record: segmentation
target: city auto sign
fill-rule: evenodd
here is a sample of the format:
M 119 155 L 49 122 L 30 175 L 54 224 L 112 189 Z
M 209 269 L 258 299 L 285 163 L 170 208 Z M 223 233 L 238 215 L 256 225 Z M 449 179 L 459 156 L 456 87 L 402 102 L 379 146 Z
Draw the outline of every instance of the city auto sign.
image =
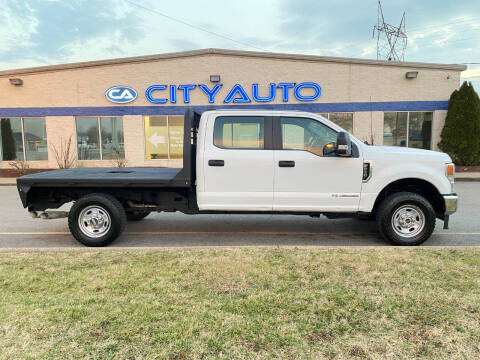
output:
M 126 103 L 131 102 L 137 98 L 137 92 L 133 89 L 129 87 L 123 86 L 115 86 L 106 90 L 105 94 L 106 98 L 112 102 L 117 103 Z
M 252 84 L 248 93 L 242 85 L 236 84 L 228 90 L 227 94 L 222 102 L 226 104 L 232 103 L 237 104 L 257 102 L 258 103 L 266 103 L 274 101 L 278 96 L 282 98 L 282 102 L 288 102 L 292 96 L 299 101 L 304 102 L 311 102 L 316 100 L 321 96 L 322 90 L 321 86 L 314 82 L 302 82 L 297 84 L 292 82 L 283 82 L 279 83 L 271 83 L 262 90 L 257 82 Z M 204 84 L 193 84 L 171 85 L 162 84 L 152 85 L 147 88 L 145 92 L 145 96 L 148 101 L 153 104 L 175 104 L 181 100 L 185 104 L 190 104 L 191 93 L 195 91 L 200 91 L 207 99 L 210 104 L 215 103 L 218 94 L 224 85 L 220 83 L 210 87 Z M 110 101 L 116 103 L 127 103 L 136 99 L 138 93 L 133 89 L 126 86 L 115 86 L 108 89 L 105 94 L 106 98 Z

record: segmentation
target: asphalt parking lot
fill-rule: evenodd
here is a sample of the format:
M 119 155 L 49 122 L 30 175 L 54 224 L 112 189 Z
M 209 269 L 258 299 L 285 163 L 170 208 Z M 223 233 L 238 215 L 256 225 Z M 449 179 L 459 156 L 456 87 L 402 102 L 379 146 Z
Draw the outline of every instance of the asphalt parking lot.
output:
M 128 224 L 125 233 L 110 246 L 113 247 L 185 247 L 208 246 L 389 246 L 377 233 L 375 223 L 349 219 L 329 220 L 323 217 L 319 219 L 305 216 L 251 215 L 201 215 L 191 216 L 178 213 L 154 213 L 142 221 Z M 66 219 L 48 220 L 32 219 L 21 205 L 15 186 L 1 186 L 0 191 L 0 248 L 82 248 L 83 246 L 74 240 L 69 233 Z M 460 195 L 460 204 L 458 212 L 451 217 L 450 230 L 443 230 L 443 222 L 438 219 L 436 230 L 424 246 L 480 246 L 480 182 L 463 182 L 455 184 L 455 191 Z

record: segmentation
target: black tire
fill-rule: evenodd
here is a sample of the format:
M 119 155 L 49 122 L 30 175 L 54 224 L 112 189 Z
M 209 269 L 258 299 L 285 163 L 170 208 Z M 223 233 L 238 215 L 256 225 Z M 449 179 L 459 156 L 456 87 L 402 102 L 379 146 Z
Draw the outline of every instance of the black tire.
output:
M 126 223 L 126 216 L 125 211 L 121 203 L 114 197 L 108 194 L 94 193 L 85 196 L 76 201 L 69 212 L 68 223 L 70 231 L 77 241 L 85 245 L 91 247 L 99 247 L 106 246 L 113 242 L 124 230 Z M 79 222 L 79 218 L 84 210 L 88 212 L 84 213 L 88 215 L 89 208 L 100 209 L 100 218 L 102 214 L 110 221 L 106 221 L 105 233 L 100 232 L 97 237 L 87 235 L 87 230 L 83 230 Z M 86 227 L 88 223 L 84 221 L 83 227 Z
M 147 211 L 138 210 L 136 211 L 130 211 L 126 213 L 126 217 L 128 221 L 139 221 L 143 219 L 149 215 L 151 213 Z
M 406 246 L 412 246 L 421 244 L 429 238 L 434 230 L 436 221 L 436 216 L 435 211 L 427 199 L 415 193 L 405 192 L 400 192 L 391 195 L 382 201 L 377 211 L 377 223 L 379 231 L 385 239 L 392 242 L 397 245 Z M 414 231 L 416 224 L 423 222 L 423 228 L 419 226 Z M 419 221 L 413 224 L 411 220 L 422 220 L 423 214 L 423 221 Z M 401 218 L 402 210 L 407 218 Z M 406 236 L 401 235 L 406 232 L 411 232 Z M 401 227 L 402 219 L 405 226 Z M 395 216 L 395 219 L 391 219 Z

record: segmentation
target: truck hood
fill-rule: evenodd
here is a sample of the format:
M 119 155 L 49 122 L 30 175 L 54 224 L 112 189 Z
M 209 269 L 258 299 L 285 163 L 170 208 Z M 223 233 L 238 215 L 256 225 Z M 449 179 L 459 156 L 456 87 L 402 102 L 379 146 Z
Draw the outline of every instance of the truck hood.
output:
M 411 157 L 412 159 L 423 160 L 431 160 L 435 161 L 437 160 L 446 163 L 448 163 L 452 161 L 449 155 L 445 153 L 427 150 L 421 149 L 392 146 L 368 146 L 366 153 L 373 155 L 391 155 L 395 156 L 396 155 L 404 157 Z

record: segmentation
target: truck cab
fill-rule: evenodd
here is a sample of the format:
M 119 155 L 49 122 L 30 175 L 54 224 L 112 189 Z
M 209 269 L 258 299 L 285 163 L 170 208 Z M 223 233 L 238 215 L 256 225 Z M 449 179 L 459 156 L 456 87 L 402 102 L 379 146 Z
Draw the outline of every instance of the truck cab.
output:
M 128 168 L 123 170 L 107 169 L 92 171 L 88 169 L 71 169 L 26 176 L 18 179 L 18 187 L 23 203 L 35 217 L 47 218 L 68 216 L 70 229 L 77 240 L 89 246 L 103 246 L 114 240 L 123 230 L 126 220 L 140 220 L 153 211 L 179 211 L 190 214 L 208 213 L 293 214 L 314 216 L 324 215 L 329 218 L 350 217 L 377 221 L 379 230 L 384 238 L 399 245 L 418 245 L 429 238 L 439 217 L 447 228 L 449 216 L 456 211 L 458 196 L 453 193 L 454 167 L 448 155 L 432 151 L 394 147 L 375 146 L 364 143 L 320 115 L 306 112 L 257 110 L 212 110 L 199 114 L 189 108 L 185 115 L 184 146 L 184 165 L 182 169 Z M 47 211 L 72 200 L 74 204 L 68 214 Z
M 283 212 L 357 212 L 361 197 L 363 157 L 360 141 L 352 137 L 350 145 L 353 151 L 347 156 L 337 155 L 334 151 L 325 153 L 327 143 L 333 148 L 337 140 L 337 135 L 342 129 L 318 115 L 298 112 L 232 111 L 213 111 L 204 114 L 200 123 L 199 139 L 197 147 L 197 202 L 200 210 L 252 211 Z

